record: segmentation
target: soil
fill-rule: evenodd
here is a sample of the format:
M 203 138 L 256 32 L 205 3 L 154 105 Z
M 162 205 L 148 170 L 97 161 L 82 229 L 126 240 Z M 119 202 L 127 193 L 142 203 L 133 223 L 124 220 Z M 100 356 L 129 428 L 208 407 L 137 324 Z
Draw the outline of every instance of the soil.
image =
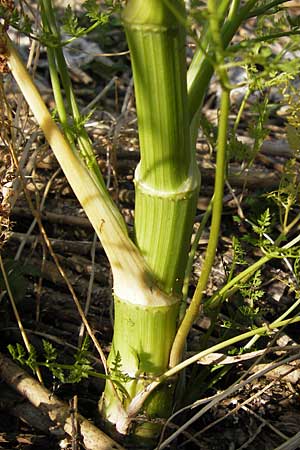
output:
M 250 351 L 258 351 L 269 346 L 276 349 L 249 360 L 237 359 L 231 364 L 195 364 L 187 370 L 187 389 L 177 408 L 182 408 L 202 399 L 202 405 L 186 408 L 166 424 L 162 441 L 184 424 L 207 404 L 204 400 L 226 391 L 227 395 L 217 401 L 165 448 L 236 450 L 275 450 L 299 431 L 300 423 L 299 385 L 300 381 L 299 326 L 295 325 L 261 338 Z M 72 192 L 48 146 L 23 102 L 20 107 L 22 131 L 19 144 L 23 150 L 30 137 L 36 132 L 22 169 L 26 179 L 26 191 L 38 212 L 59 262 L 87 314 L 87 318 L 106 355 L 109 351 L 113 330 L 113 312 L 110 268 L 100 243 L 95 240 L 94 232 Z M 72 364 L 80 341 L 81 320 L 69 290 L 44 242 L 22 187 L 11 170 L 11 192 L 18 194 L 10 214 L 10 234 L 1 251 L 14 300 L 24 328 L 39 358 L 44 359 L 43 340 L 50 342 L 57 350 L 57 361 Z M 136 115 L 128 56 L 118 56 L 113 61 L 113 66 L 103 66 L 97 59 L 81 65 L 76 73 L 71 72 L 80 108 L 85 108 L 115 75 L 116 82 L 97 105 L 87 127 L 95 148 L 97 159 L 112 196 L 122 212 L 131 231 L 133 226 L 134 192 L 133 173 L 139 158 Z M 248 264 L 260 256 L 260 251 L 242 238 L 251 232 L 251 227 L 242 216 L 252 221 L 269 206 L 275 215 L 275 204 L 264 195 L 278 188 L 286 164 L 293 153 L 286 141 L 283 117 L 275 113 L 268 124 L 268 136 L 260 151 L 246 171 L 238 161 L 230 163 L 224 202 L 222 226 L 217 256 L 206 292 L 207 299 L 227 280 L 233 258 L 232 240 L 234 235 L 241 240 Z M 294 303 L 296 282 L 288 264 L 283 260 L 274 260 L 262 268 L 262 296 L 257 298 L 253 305 L 246 302 L 256 313 L 250 318 L 240 311 L 245 301 L 237 293 L 231 301 L 224 304 L 215 323 L 213 315 L 204 310 L 191 331 L 187 351 L 187 357 L 226 338 L 273 321 Z M 0 449 L 56 450 L 62 448 L 75 450 L 81 448 L 80 438 L 45 432 L 43 425 L 24 415 L 27 400 L 18 395 L 3 381 L 0 385 Z M 75 398 L 78 411 L 101 427 L 97 406 L 104 384 L 103 380 L 90 377 L 75 383 L 61 383 L 48 369 L 41 369 L 45 385 L 73 408 Z M 205 136 L 199 135 L 197 157 L 202 174 L 202 184 L 195 223 L 196 230 L 213 193 L 214 171 L 214 156 Z M 1 277 L 0 308 L 1 352 L 8 354 L 7 345 L 22 344 L 19 328 Z M 49 107 L 54 107 L 44 53 L 42 53 L 36 72 L 37 83 Z M 207 227 L 198 245 L 189 293 L 191 298 L 200 271 L 209 232 Z M 122 33 L 118 26 L 109 30 L 103 45 L 106 52 L 127 49 Z M 204 109 L 207 118 L 212 121 L 217 116 L 218 98 L 216 88 L 207 97 Z M 5 94 L 13 111 L 17 108 L 19 98 L 13 81 L 6 74 L 6 84 L 13 89 Z M 104 371 L 95 347 L 90 343 L 89 356 L 95 371 Z M 281 359 L 286 370 L 274 369 L 260 377 L 254 376 L 268 364 L 277 362 Z M 248 120 L 252 120 L 250 109 L 240 127 L 240 135 L 244 136 Z M 244 354 L 239 347 L 231 347 L 231 355 Z M 298 228 L 291 232 L 291 238 L 300 233 Z M 279 227 L 275 222 L 273 229 L 275 235 Z M 5 162 L 0 170 L 2 182 Z M 241 377 L 246 381 L 237 387 Z M 295 163 L 299 174 L 299 158 Z M 293 361 L 284 361 L 291 356 L 295 357 Z M 293 314 L 299 313 L 298 307 Z

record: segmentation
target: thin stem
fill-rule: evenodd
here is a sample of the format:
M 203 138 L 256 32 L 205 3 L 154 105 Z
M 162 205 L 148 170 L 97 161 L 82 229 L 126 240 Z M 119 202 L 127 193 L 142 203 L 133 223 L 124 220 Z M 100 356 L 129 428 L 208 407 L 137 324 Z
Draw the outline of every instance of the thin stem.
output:
M 231 9 L 232 2 L 230 6 L 230 4 L 231 0 L 222 0 L 219 5 L 216 5 L 218 13 L 217 11 L 218 19 L 222 22 L 225 18 L 228 10 L 229 4 Z M 236 0 L 238 1 L 240 0 Z M 229 10 L 230 12 L 230 9 Z
M 179 319 L 182 319 L 185 311 L 189 285 L 195 255 L 198 245 L 200 239 L 207 223 L 212 211 L 213 198 L 212 198 L 201 221 L 200 225 L 195 235 L 190 251 L 186 268 L 184 282 L 182 292 L 183 296 L 180 310 Z
M 67 113 L 65 107 L 61 89 L 59 78 L 55 61 L 55 56 L 52 48 L 47 48 L 48 63 L 49 69 L 52 87 L 54 95 L 55 102 L 59 118 L 60 121 L 64 129 L 67 138 L 73 149 L 74 147 L 74 141 L 73 136 L 69 129 L 68 122 Z
M 53 49 L 48 49 L 52 65 L 52 71 L 57 73 L 57 67 L 59 72 L 62 84 L 66 94 L 67 103 L 75 123 L 76 132 L 79 148 L 84 159 L 94 177 L 95 181 L 104 187 L 104 183 L 103 178 L 95 157 L 90 139 L 84 127 L 82 115 L 80 113 L 75 96 L 73 91 L 71 79 L 69 75 L 67 66 L 63 52 L 62 47 L 60 46 Z M 61 36 L 56 21 L 51 0 L 42 0 L 42 15 L 44 26 L 49 29 L 58 41 L 61 42 Z M 70 142 L 74 141 L 73 133 L 69 128 L 66 119 L 64 117 L 66 134 Z M 56 89 L 59 89 L 56 84 Z
M 280 248 L 277 253 L 266 254 L 248 268 L 241 272 L 236 276 L 205 303 L 205 307 L 211 308 L 215 308 L 219 304 L 220 300 L 224 300 L 235 292 L 239 290 L 239 283 L 242 281 L 247 281 L 250 277 L 254 273 L 267 262 L 274 258 L 284 258 L 285 256 L 280 254 Z M 282 249 L 283 251 L 288 249 L 292 247 L 297 244 L 300 240 L 300 234 L 294 238 L 294 239 L 283 246 Z M 286 235 L 280 234 L 273 244 L 279 245 Z
M 226 157 L 227 135 L 229 108 L 230 106 L 229 91 L 224 89 L 221 96 L 221 102 L 217 150 L 216 171 L 215 178 L 214 199 L 212 211 L 212 220 L 209 240 L 201 274 L 193 298 L 184 318 L 177 332 L 170 355 L 170 366 L 174 367 L 181 359 L 186 339 L 191 327 L 199 312 L 199 308 L 201 304 L 204 292 L 215 257 L 219 234 L 221 220 L 223 201 L 224 183 L 226 164 Z
M 286 244 L 282 247 L 284 251 L 285 250 L 288 249 L 296 245 L 300 240 L 300 234 L 298 235 L 288 243 Z M 275 243 L 277 242 L 276 240 Z
M 248 15 L 246 18 L 256 17 L 262 15 L 266 14 L 269 11 L 274 7 L 275 7 L 287 2 L 287 0 L 274 0 L 268 4 L 254 10 L 250 13 Z
M 300 303 L 300 298 L 298 298 L 298 300 L 286 311 L 279 317 L 274 321 L 270 324 L 276 326 L 276 324 L 281 322 L 283 320 L 290 314 L 294 311 L 295 307 L 296 309 Z M 246 344 L 244 348 L 246 349 L 250 349 L 256 343 L 260 337 L 259 335 L 254 335 L 251 340 Z
M 93 30 L 99 26 L 99 22 L 97 20 L 96 22 L 86 29 L 84 30 L 83 35 L 85 36 L 92 32 Z M 81 37 L 79 36 L 74 36 L 66 40 L 62 41 L 61 40 L 60 46 L 62 47 L 67 45 L 71 43 L 75 40 Z
M 208 355 L 219 351 L 225 348 L 247 339 L 255 335 L 261 335 L 267 333 L 271 330 L 278 328 L 284 327 L 291 324 L 296 323 L 300 321 L 300 317 L 297 316 L 293 318 L 281 321 L 277 321 L 271 324 L 265 325 L 261 327 L 251 330 L 240 335 L 236 336 L 202 351 L 180 363 L 168 370 L 161 376 L 159 378 L 158 382 L 161 383 L 167 379 L 173 376 L 190 365 L 196 362 L 203 357 Z
M 250 95 L 250 89 L 248 89 L 244 96 L 242 101 L 237 115 L 234 123 L 232 135 L 235 136 L 237 132 L 238 127 L 244 110 L 248 99 Z
M 240 6 L 240 0 L 232 0 L 230 7 L 230 9 L 228 15 L 228 20 L 232 20 L 235 15 L 236 14 L 237 14 L 239 6 Z
M 230 48 L 230 52 L 235 52 L 241 49 L 246 48 L 247 48 L 252 44 L 263 42 L 265 42 L 278 39 L 282 37 L 286 37 L 291 36 L 298 35 L 300 34 L 300 30 L 298 28 L 297 30 L 293 30 L 280 32 L 261 36 L 256 38 L 250 39 L 246 39 L 237 44 L 231 46 Z
M 201 106 L 211 77 L 213 75 L 214 69 L 208 58 L 196 52 L 188 72 L 188 92 L 189 114 L 190 125 L 193 122 L 193 127 L 198 128 L 198 121 L 192 122 L 195 115 Z M 232 19 L 226 21 L 222 28 L 221 35 L 222 33 L 222 41 L 224 50 L 227 47 L 235 33 L 241 24 L 247 17 L 253 6 L 256 4 L 257 0 L 248 0 L 248 1 Z M 196 62 L 194 58 L 197 58 Z M 196 133 L 190 133 L 193 135 Z
M 30 354 L 31 350 L 31 346 L 29 341 L 20 316 L 13 296 L 10 285 L 4 265 L 1 254 L 0 252 L 0 269 L 2 273 L 3 278 L 6 290 L 11 303 L 12 308 L 18 325 L 22 338 L 28 354 Z M 35 372 L 40 383 L 43 384 L 41 373 L 38 367 L 37 367 L 35 371 Z
M 286 226 L 285 231 L 286 229 L 286 233 L 290 233 L 289 232 L 297 223 L 300 219 L 300 213 L 287 225 Z
M 48 64 L 50 75 L 52 87 L 54 95 L 55 101 L 56 106 L 60 120 L 64 128 L 67 128 L 68 123 L 67 119 L 67 115 L 62 94 L 59 78 L 56 66 L 54 53 L 52 49 L 48 48 L 47 50 L 48 60 Z
M 55 54 L 53 48 L 47 47 L 48 64 L 51 81 L 56 107 L 58 112 L 59 118 L 65 130 L 67 130 L 68 120 L 61 89 L 55 58 Z M 45 5 L 43 1 L 41 3 L 41 12 L 44 30 L 50 33 L 50 27 L 48 21 L 48 16 L 45 9 Z M 70 133 L 66 133 L 68 139 L 70 143 L 73 143 L 73 139 Z
M 300 317 L 296 315 L 296 317 L 272 324 L 263 326 L 234 337 L 217 344 L 198 353 L 178 364 L 174 367 L 168 370 L 145 388 L 144 391 L 137 395 L 132 401 L 128 410 L 129 416 L 134 417 L 152 392 L 161 384 L 165 382 L 170 378 L 173 377 L 192 364 L 212 353 L 216 353 L 230 346 L 256 335 L 262 335 L 267 333 L 271 330 L 287 326 L 291 324 L 300 322 Z
M 216 14 L 217 9 L 217 5 L 215 0 L 208 0 L 207 3 L 208 12 L 208 16 L 210 31 L 212 39 L 212 42 L 217 63 L 219 66 L 223 61 L 223 53 L 224 49 L 220 29 L 220 21 L 219 16 L 220 15 Z
M 239 284 L 241 281 L 245 281 L 249 279 L 255 272 L 267 262 L 272 259 L 273 256 L 265 255 L 249 267 L 237 275 L 228 283 L 214 295 L 205 303 L 205 307 L 211 309 L 216 308 L 221 301 L 223 301 L 239 289 Z

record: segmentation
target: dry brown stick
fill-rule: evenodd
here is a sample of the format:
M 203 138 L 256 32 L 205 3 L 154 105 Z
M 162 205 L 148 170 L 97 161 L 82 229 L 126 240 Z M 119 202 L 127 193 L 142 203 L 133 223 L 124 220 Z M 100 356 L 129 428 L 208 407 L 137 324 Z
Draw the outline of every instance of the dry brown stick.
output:
M 287 441 L 275 449 L 276 450 L 295 450 L 299 448 L 300 442 L 300 432 L 299 432 Z
M 268 155 L 284 157 L 290 158 L 294 157 L 299 160 L 300 160 L 300 155 L 294 150 L 290 147 L 287 141 L 281 140 L 275 140 L 277 141 L 270 140 L 266 140 L 262 145 L 261 152 Z
M 65 431 L 70 436 L 72 436 L 72 419 L 69 406 L 59 399 L 43 386 L 30 376 L 22 369 L 5 356 L 0 353 L 0 377 L 34 405 Z M 124 450 L 124 448 L 114 441 L 97 427 L 82 416 L 78 414 L 79 431 L 86 450 Z
M 86 217 L 81 217 L 64 214 L 58 214 L 51 212 L 45 211 L 40 214 L 40 219 L 43 221 L 47 221 L 59 224 L 75 226 L 83 228 L 93 229 L 89 221 Z M 13 214 L 24 217 L 32 217 L 32 212 L 30 209 L 26 208 L 15 207 L 13 210 Z
M 71 253 L 72 255 L 77 254 L 83 256 L 89 255 L 94 242 L 90 241 L 75 241 L 52 238 L 49 238 L 50 241 L 54 250 L 58 252 L 65 253 Z M 39 236 L 33 235 L 26 237 L 26 233 L 13 232 L 9 235 L 11 240 L 21 241 L 26 238 L 27 242 L 31 244 L 35 242 L 41 242 L 44 240 Z M 97 241 L 96 247 L 96 251 L 102 251 L 103 249 L 101 243 Z M 30 209 L 28 212 L 32 216 Z
M 65 437 L 65 433 L 63 429 L 56 426 L 56 424 L 52 421 L 38 409 L 32 405 L 29 401 L 25 401 L 23 397 L 8 387 L 6 384 L 2 383 L 0 387 L 0 410 L 16 417 L 30 426 L 37 430 L 47 434 L 51 433 L 61 439 Z

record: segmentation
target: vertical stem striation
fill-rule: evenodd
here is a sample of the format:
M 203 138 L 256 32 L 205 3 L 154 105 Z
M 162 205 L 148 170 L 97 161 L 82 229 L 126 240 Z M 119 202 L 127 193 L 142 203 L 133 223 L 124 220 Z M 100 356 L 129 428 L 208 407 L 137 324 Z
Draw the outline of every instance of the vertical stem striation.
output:
M 195 159 L 195 151 L 191 148 L 187 105 L 186 61 L 185 56 L 185 12 L 183 2 L 177 0 L 172 3 L 172 12 L 163 0 L 152 0 L 146 3 L 141 0 L 132 0 L 125 10 L 123 17 L 128 42 L 131 53 L 139 129 L 141 160 L 135 175 L 136 192 L 135 233 L 136 242 L 154 274 L 161 288 L 168 293 L 181 294 L 183 280 L 200 182 L 198 170 Z
M 124 11 L 123 17 L 126 34 L 131 54 L 139 129 L 141 160 L 135 172 L 136 197 L 135 220 L 135 240 L 150 269 L 158 286 L 173 302 L 168 305 L 133 305 L 129 298 L 127 302 L 115 297 L 115 325 L 113 345 L 109 358 L 109 364 L 112 371 L 118 354 L 125 373 L 129 373 L 133 380 L 124 383 L 130 398 L 122 400 L 126 409 L 149 383 L 152 378 L 161 375 L 168 368 L 170 351 L 175 334 L 184 275 L 188 255 L 200 181 L 199 173 L 195 158 L 195 152 L 190 143 L 187 96 L 185 47 L 185 12 L 183 0 L 172 1 L 172 11 L 164 0 L 130 0 Z M 143 412 L 150 421 L 144 420 L 135 428 L 135 434 L 154 437 L 159 427 L 152 419 L 168 416 L 171 412 L 173 389 L 165 385 L 147 399 Z M 109 421 L 115 423 L 118 430 L 125 434 L 128 430 L 129 421 L 121 415 L 107 385 L 102 404 L 102 410 Z

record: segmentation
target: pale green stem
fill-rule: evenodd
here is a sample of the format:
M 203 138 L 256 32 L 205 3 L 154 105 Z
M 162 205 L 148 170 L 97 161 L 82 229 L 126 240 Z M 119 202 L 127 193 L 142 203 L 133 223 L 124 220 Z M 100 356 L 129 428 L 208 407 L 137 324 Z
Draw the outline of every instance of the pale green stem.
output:
M 181 360 L 186 339 L 194 321 L 198 315 L 203 296 L 214 260 L 218 242 L 222 211 L 226 162 L 227 133 L 230 102 L 229 97 L 229 92 L 225 88 L 222 92 L 220 114 L 217 150 L 214 196 L 212 211 L 212 220 L 210 234 L 202 270 L 192 301 L 178 329 L 173 345 L 170 357 L 170 366 L 173 367 Z
M 240 0 L 232 0 L 230 7 L 230 9 L 228 15 L 228 20 L 232 20 L 235 15 L 236 14 L 237 14 L 239 6 L 240 6 Z
M 284 327 L 288 325 L 300 322 L 300 317 L 299 316 L 289 319 L 269 325 L 265 325 L 229 339 L 223 342 L 217 344 L 200 352 L 178 364 L 174 367 L 168 370 L 154 381 L 148 385 L 146 389 L 135 397 L 132 401 L 128 409 L 129 414 L 133 417 L 139 411 L 143 404 L 158 386 L 168 381 L 168 379 L 173 377 L 186 368 L 209 354 L 218 352 L 232 345 L 234 345 L 244 340 L 246 340 L 256 335 L 263 335 L 269 333 L 271 330 Z
M 161 383 L 173 376 L 190 365 L 196 362 L 200 359 L 212 353 L 217 352 L 225 348 L 247 339 L 255 335 L 262 335 L 267 333 L 271 330 L 284 327 L 291 324 L 296 323 L 300 321 L 300 317 L 298 316 L 291 319 L 281 321 L 277 321 L 271 324 L 265 325 L 263 326 L 234 337 L 213 346 L 200 352 L 193 356 L 178 364 L 174 367 L 166 371 L 159 379 L 159 383 Z
M 96 181 L 104 187 L 105 185 L 104 181 L 94 154 L 91 142 L 83 124 L 79 125 L 83 118 L 81 116 L 73 90 L 72 85 L 64 55 L 61 47 L 55 47 L 54 50 L 50 48 L 48 52 L 50 51 L 50 55 L 52 72 L 56 71 L 56 64 L 61 78 L 62 84 L 66 94 L 67 102 L 77 128 L 76 130 L 79 148 L 85 161 L 89 168 L 93 173 Z M 44 24 L 61 43 L 61 36 L 56 21 L 55 15 L 53 9 L 51 0 L 41 0 L 42 4 L 42 16 Z M 72 134 L 68 128 L 67 122 L 64 117 L 66 129 L 66 134 L 70 141 L 74 140 Z M 56 82 L 53 88 L 57 98 L 61 97 L 61 93 L 58 94 L 59 86 Z
M 299 306 L 300 302 L 300 298 L 298 298 L 298 300 L 286 311 L 279 317 L 274 321 L 271 324 L 271 325 L 276 326 L 276 324 L 281 322 L 283 320 L 289 315 Z M 257 342 L 260 337 L 259 335 L 254 335 L 251 340 L 245 345 L 245 349 L 249 349 Z
M 194 260 L 199 241 L 205 228 L 209 218 L 211 215 L 213 200 L 212 198 L 202 219 L 200 225 L 195 235 L 190 251 L 186 268 L 184 282 L 182 292 L 183 296 L 180 310 L 179 319 L 181 321 L 183 317 L 185 311 L 187 298 L 188 296 L 188 291 L 193 265 Z
M 214 70 L 209 58 L 205 57 L 202 52 L 196 52 L 188 72 L 188 90 L 189 118 L 191 124 L 194 117 L 201 107 L 209 82 L 213 74 Z M 258 0 L 249 0 L 237 13 L 237 14 L 225 23 L 222 28 L 222 41 L 224 50 L 227 47 L 235 33 L 241 24 L 247 17 L 252 8 Z M 198 124 L 197 122 L 193 125 L 198 129 Z M 195 134 L 192 130 L 192 135 Z
M 95 182 L 80 158 L 75 154 L 57 126 L 54 122 L 32 80 L 14 47 L 7 35 L 3 34 L 6 40 L 8 63 L 12 73 L 24 96 L 45 135 L 75 194 L 82 205 L 106 252 L 111 265 L 114 279 L 114 293 L 124 300 L 128 299 L 133 303 L 141 305 L 166 306 L 174 303 L 178 300 L 168 296 L 158 289 L 154 281 L 150 270 L 136 247 L 129 237 L 124 220 L 110 197 L 106 188 Z
M 240 121 L 248 99 L 250 95 L 250 89 L 248 89 L 242 100 L 238 113 L 235 120 L 233 128 L 233 133 L 232 131 L 233 136 L 237 136 L 236 135 Z

